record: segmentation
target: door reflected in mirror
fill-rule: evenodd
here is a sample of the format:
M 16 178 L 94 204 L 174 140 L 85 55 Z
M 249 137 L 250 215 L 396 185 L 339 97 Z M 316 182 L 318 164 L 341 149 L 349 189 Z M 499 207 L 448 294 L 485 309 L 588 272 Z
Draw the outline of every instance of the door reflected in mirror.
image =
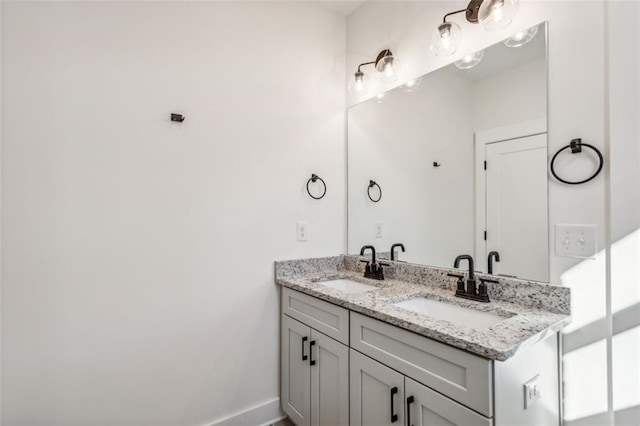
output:
M 549 280 L 549 259 L 547 147 L 547 25 L 543 23 L 527 32 L 535 35 L 525 44 L 511 42 L 522 37 L 517 33 L 477 54 L 469 54 L 455 63 L 425 75 L 409 90 L 396 89 L 350 108 L 348 114 L 348 252 L 356 255 L 363 245 L 373 245 L 379 253 L 389 252 L 394 243 L 403 243 L 405 251 L 395 251 L 396 260 L 450 268 L 458 254 L 471 254 L 476 262 L 476 270 L 488 273 L 490 252 L 498 252 L 491 256 L 493 273 L 541 281 Z M 384 188 L 384 196 L 377 204 L 371 201 L 366 191 L 370 180 Z

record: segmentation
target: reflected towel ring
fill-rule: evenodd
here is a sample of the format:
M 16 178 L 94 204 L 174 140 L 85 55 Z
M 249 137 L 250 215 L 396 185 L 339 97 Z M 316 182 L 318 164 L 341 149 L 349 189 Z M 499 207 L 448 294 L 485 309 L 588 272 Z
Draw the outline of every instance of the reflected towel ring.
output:
M 376 203 L 380 201 L 382 197 L 382 192 L 381 188 L 375 181 L 371 180 L 370 181 L 367 189 L 367 193 L 369 198 L 372 202 Z M 377 199 L 374 199 L 371 195 L 370 189 L 374 187 L 378 187 L 379 195 Z
M 310 179 L 307 182 L 306 186 L 307 192 L 311 198 L 318 200 L 323 198 L 325 196 L 327 189 L 326 184 L 323 179 L 316 175 L 317 174 L 312 174 Z M 323 191 L 321 195 L 317 197 L 311 194 L 309 187 L 309 184 L 313 182 L 314 183 L 319 180 L 322 183 L 323 187 Z
M 570 144 L 558 150 L 552 158 L 550 165 L 550 170 L 553 176 L 559 181 L 566 184 L 575 185 L 582 184 L 590 181 L 596 177 L 601 171 L 603 167 L 604 163 L 604 159 L 602 153 L 595 147 L 589 144 L 582 143 L 580 138 L 571 140 Z M 577 181 L 568 181 L 563 179 L 559 177 L 555 171 L 554 163 L 558 155 L 565 150 L 570 148 L 572 154 L 574 154 L 582 152 L 582 146 L 592 149 L 597 155 L 599 159 L 599 165 L 595 173 L 589 177 L 583 180 Z

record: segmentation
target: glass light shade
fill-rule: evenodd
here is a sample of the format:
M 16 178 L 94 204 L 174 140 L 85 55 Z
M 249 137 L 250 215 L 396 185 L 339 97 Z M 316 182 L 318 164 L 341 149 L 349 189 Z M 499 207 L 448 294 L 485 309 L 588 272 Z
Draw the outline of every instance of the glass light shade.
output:
M 518 10 L 519 4 L 519 0 L 484 0 L 481 5 L 478 12 L 478 19 L 487 31 L 494 31 L 506 28 L 511 24 Z
M 389 55 L 382 58 L 376 65 L 376 67 L 378 78 L 381 82 L 392 82 L 397 80 L 399 72 L 400 65 L 400 61 L 396 58 L 391 55 Z
M 360 96 L 364 95 L 368 93 L 370 87 L 367 75 L 361 72 L 355 72 L 354 77 L 349 86 L 349 90 L 351 94 L 356 96 Z
M 399 88 L 405 92 L 412 92 L 416 90 L 420 87 L 422 78 L 418 76 L 418 78 L 411 80 L 408 81 L 401 85 Z
M 446 22 L 439 25 L 432 35 L 430 49 L 437 56 L 451 56 L 457 49 L 461 40 L 461 31 L 459 26 L 452 22 Z
M 524 45 L 531 41 L 536 35 L 538 31 L 538 26 L 535 26 L 523 31 L 518 32 L 509 38 L 503 41 L 504 44 L 509 47 L 519 47 Z
M 387 93 L 379 93 L 373 98 L 376 103 L 382 103 L 385 99 L 387 95 Z
M 476 52 L 468 54 L 464 56 L 459 60 L 454 63 L 457 68 L 462 69 L 469 69 L 474 67 L 479 64 L 483 57 L 485 51 L 481 50 Z

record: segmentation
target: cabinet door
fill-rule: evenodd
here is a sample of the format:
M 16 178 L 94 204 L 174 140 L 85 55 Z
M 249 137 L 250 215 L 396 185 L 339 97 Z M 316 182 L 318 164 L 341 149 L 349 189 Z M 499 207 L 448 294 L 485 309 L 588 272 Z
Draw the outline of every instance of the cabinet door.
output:
M 350 417 L 352 426 L 364 426 L 395 425 L 399 426 L 404 424 L 404 376 L 377 362 L 351 349 L 350 354 Z
M 490 426 L 493 424 L 492 420 L 481 415 L 413 380 L 405 377 L 405 391 L 406 397 L 405 401 L 407 421 L 408 426 Z
M 282 362 L 281 369 L 281 405 L 283 410 L 297 426 L 310 426 L 311 412 L 310 402 L 311 404 L 310 391 L 311 385 L 309 348 L 311 329 L 299 322 L 285 315 L 282 315 L 282 323 L 281 342 L 282 346 L 281 357 Z
M 349 426 L 349 352 L 348 347 L 317 331 L 312 329 L 310 354 L 314 363 L 311 367 L 311 422 L 313 426 Z

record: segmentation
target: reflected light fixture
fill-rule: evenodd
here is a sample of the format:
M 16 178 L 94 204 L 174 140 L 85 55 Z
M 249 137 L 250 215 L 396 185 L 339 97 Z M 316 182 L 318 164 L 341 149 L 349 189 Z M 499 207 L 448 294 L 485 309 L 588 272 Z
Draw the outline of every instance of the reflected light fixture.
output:
M 484 49 L 476 52 L 468 54 L 464 56 L 459 60 L 454 63 L 456 67 L 463 70 L 472 68 L 479 64 L 482 59 L 484 54 Z
M 374 61 L 362 63 L 358 66 L 356 73 L 354 75 L 354 79 L 350 85 L 351 92 L 356 95 L 361 95 L 367 93 L 369 89 L 368 78 L 366 74 L 362 72 L 361 67 L 372 64 L 374 65 L 377 72 L 378 78 L 380 81 L 386 83 L 395 81 L 397 79 L 400 62 L 392 53 L 388 48 L 380 52 Z
M 504 45 L 508 47 L 520 47 L 526 44 L 532 40 L 536 35 L 538 31 L 538 26 L 534 26 L 526 30 L 521 31 L 514 34 L 514 35 L 503 41 Z
M 519 0 L 471 0 L 466 9 L 462 9 L 445 14 L 443 21 L 432 34 L 430 49 L 437 56 L 449 56 L 455 53 L 461 41 L 461 29 L 456 23 L 447 21 L 448 16 L 465 12 L 466 21 L 473 24 L 480 22 L 487 31 L 493 31 L 505 28 L 510 25 L 517 12 L 519 4 Z
M 410 80 L 406 82 L 400 86 L 400 89 L 405 92 L 412 92 L 416 90 L 420 87 L 422 79 L 422 77 L 418 77 L 418 78 Z
M 385 100 L 386 94 L 387 93 L 378 93 L 374 98 L 375 102 L 377 103 L 381 103 Z

